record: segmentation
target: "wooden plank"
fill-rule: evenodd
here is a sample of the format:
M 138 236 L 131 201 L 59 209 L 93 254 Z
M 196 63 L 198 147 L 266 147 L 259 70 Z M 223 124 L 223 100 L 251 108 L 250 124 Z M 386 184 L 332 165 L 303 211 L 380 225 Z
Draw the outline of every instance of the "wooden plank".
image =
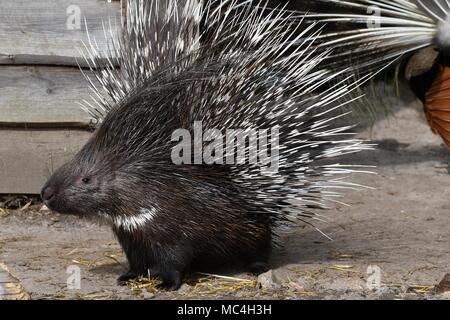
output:
M 78 103 L 83 99 L 89 99 L 89 93 L 88 84 L 77 67 L 19 66 L 0 66 L 0 126 L 11 126 L 15 124 L 29 124 L 32 128 L 34 123 L 40 126 L 50 126 L 54 124 L 60 127 L 87 127 L 93 120 L 88 114 L 81 109 Z
M 83 64 L 77 48 L 82 48 L 82 41 L 87 41 L 86 29 L 84 22 L 85 17 L 91 36 L 97 40 L 101 50 L 107 52 L 106 43 L 103 30 L 102 22 L 108 24 L 110 17 L 112 22 L 116 21 L 116 25 L 120 26 L 120 5 L 119 1 L 81 0 L 41 0 L 37 1 L 21 0 L 0 0 L 0 64 L 27 64 L 70 65 L 76 66 L 76 58 Z
M 83 146 L 92 133 L 84 131 L 70 130 L 56 130 L 52 131 L 44 130 L 3 130 L 0 130 L 0 193 L 15 194 L 39 194 L 43 185 L 52 172 L 73 156 Z

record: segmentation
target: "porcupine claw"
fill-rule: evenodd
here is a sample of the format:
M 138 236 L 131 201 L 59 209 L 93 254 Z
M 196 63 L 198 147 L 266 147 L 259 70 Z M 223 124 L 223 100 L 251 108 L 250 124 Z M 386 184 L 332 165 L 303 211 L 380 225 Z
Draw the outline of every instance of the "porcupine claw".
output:
M 160 284 L 156 285 L 156 288 L 160 290 L 174 291 L 179 289 L 181 287 L 182 281 L 182 273 L 177 271 L 170 271 L 172 272 L 167 272 L 162 275 L 161 274 L 162 281 Z
M 117 284 L 120 286 L 126 286 L 130 280 L 133 280 L 139 277 L 140 275 L 132 271 L 128 271 L 127 273 L 121 275 L 117 280 Z

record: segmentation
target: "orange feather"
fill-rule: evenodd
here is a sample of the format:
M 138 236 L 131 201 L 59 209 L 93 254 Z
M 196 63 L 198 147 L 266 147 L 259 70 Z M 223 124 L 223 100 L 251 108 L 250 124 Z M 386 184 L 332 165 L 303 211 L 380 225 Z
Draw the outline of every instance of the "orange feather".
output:
M 448 67 L 440 66 L 440 70 L 435 80 L 426 95 L 426 100 L 424 104 L 425 113 L 429 124 L 434 133 L 439 134 L 450 149 L 450 68 Z

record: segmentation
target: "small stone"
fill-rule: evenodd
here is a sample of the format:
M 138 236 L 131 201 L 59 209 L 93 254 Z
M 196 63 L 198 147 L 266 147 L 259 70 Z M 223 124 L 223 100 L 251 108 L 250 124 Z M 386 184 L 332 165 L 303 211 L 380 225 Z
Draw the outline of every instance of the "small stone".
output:
M 290 290 L 296 292 L 306 292 L 305 288 L 298 283 L 294 282 L 290 282 L 288 285 Z
M 155 294 L 144 289 L 145 290 L 142 290 L 143 299 L 148 300 L 153 299 L 155 296 Z
M 271 270 L 258 276 L 257 283 L 258 283 L 258 287 L 262 289 L 268 289 L 272 290 L 281 288 L 281 284 L 280 284 L 278 279 L 277 278 L 274 274 L 273 270 Z
M 375 291 L 371 293 L 378 295 L 379 299 L 386 300 L 391 300 L 395 299 L 402 293 L 401 288 L 397 287 L 390 287 L 384 286 L 380 288 L 378 289 L 380 290 L 375 290 Z
M 443 293 L 450 292 L 450 274 L 447 274 L 444 278 L 439 284 L 436 288 L 438 293 Z
M 349 292 L 352 291 L 357 292 L 361 292 L 365 290 L 366 288 L 366 283 L 360 279 L 352 279 L 347 278 L 343 279 L 336 279 L 329 284 L 328 289 L 335 291 Z
M 46 205 L 42 205 L 42 206 L 39 210 L 39 212 L 49 212 L 50 210 Z
M 185 283 L 186 284 L 184 284 L 179 288 L 177 292 L 178 294 L 182 294 L 183 295 L 188 293 L 192 288 L 193 287 L 189 285 Z
M 448 292 L 443 293 L 438 296 L 440 298 L 438 299 L 445 300 L 450 300 L 450 291 L 446 291 Z
M 307 280 L 302 277 L 301 277 L 297 279 L 296 285 L 303 288 L 305 291 L 309 291 L 313 289 L 314 285 L 314 284 Z

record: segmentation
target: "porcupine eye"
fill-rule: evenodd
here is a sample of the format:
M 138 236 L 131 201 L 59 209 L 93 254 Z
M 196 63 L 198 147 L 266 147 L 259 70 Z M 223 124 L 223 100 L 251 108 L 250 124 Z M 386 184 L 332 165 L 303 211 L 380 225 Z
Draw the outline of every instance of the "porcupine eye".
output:
M 92 180 L 88 177 L 84 177 L 83 179 L 82 177 L 82 183 L 85 184 L 89 184 L 91 181 Z
M 79 176 L 76 181 L 76 185 L 78 185 L 80 187 L 87 187 L 92 185 L 94 181 L 92 177 L 90 176 L 86 176 L 82 175 L 84 176 Z

